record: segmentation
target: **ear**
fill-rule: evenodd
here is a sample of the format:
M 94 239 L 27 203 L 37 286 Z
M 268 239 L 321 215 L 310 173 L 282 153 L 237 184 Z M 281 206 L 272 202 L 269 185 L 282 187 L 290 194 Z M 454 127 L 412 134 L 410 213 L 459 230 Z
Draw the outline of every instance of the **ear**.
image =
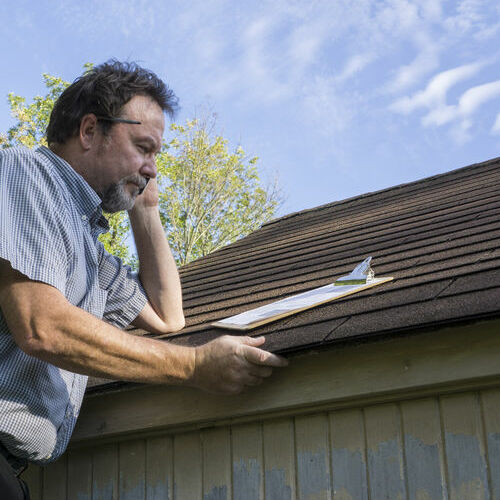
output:
M 95 115 L 91 113 L 91 114 L 84 115 L 81 121 L 79 131 L 79 140 L 82 147 L 87 152 L 92 146 L 98 132 L 98 128 L 97 119 Z

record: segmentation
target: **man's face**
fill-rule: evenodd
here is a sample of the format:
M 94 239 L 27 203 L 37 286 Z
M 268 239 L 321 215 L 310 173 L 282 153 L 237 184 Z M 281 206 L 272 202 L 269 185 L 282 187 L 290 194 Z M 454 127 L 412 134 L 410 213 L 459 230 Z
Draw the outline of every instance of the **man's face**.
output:
M 114 212 L 131 209 L 135 203 L 135 199 L 146 185 L 148 179 L 156 177 L 155 155 L 160 150 L 164 128 L 164 116 L 162 110 L 158 104 L 150 98 L 145 96 L 134 96 L 124 107 L 120 117 L 141 122 L 141 124 L 114 123 L 106 137 L 100 133 L 95 160 L 94 176 L 94 186 L 102 200 L 102 209 L 108 212 Z

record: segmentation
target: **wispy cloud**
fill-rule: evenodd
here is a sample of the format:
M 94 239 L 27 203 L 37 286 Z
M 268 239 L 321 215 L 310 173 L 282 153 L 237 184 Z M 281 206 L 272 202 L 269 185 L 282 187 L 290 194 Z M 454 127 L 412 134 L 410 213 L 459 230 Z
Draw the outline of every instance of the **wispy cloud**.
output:
M 500 134 L 500 113 L 499 113 L 496 118 L 495 122 L 491 130 L 492 133 L 495 134 Z
M 457 67 L 440 73 L 432 78 L 425 89 L 417 92 L 410 97 L 407 96 L 399 99 L 390 106 L 390 109 L 399 113 L 408 114 L 421 107 L 428 108 L 439 106 L 440 107 L 445 105 L 447 92 L 455 85 L 460 82 L 477 74 L 484 65 L 483 61 Z
M 440 126 L 455 120 L 459 119 L 463 121 L 468 121 L 472 115 L 476 112 L 481 105 L 496 98 L 500 97 L 500 80 L 470 88 L 462 94 L 456 105 L 446 105 L 433 110 L 423 118 L 422 123 L 427 126 L 432 125 Z
M 417 45 L 417 54 L 413 61 L 406 65 L 404 65 L 397 70 L 396 76 L 392 82 L 387 86 L 390 91 L 395 93 L 408 88 L 421 80 L 421 78 L 427 75 L 439 66 L 439 54 L 442 49 L 440 44 L 424 33 L 419 33 Z
M 252 6 L 242 3 L 235 7 L 229 0 L 193 1 L 188 10 L 181 1 L 173 1 L 168 9 L 160 0 L 139 0 L 124 7 L 121 0 L 110 0 L 97 8 L 97 0 L 89 0 L 92 9 L 101 12 L 98 17 L 87 18 L 89 7 L 68 6 L 61 0 L 57 15 L 76 29 L 91 33 L 113 20 L 114 30 L 131 39 L 140 32 L 155 33 L 155 44 L 151 49 L 157 56 L 161 54 L 169 71 L 182 74 L 184 87 L 198 103 L 208 96 L 214 103 L 232 101 L 242 108 L 292 106 L 309 122 L 328 123 L 331 130 L 346 131 L 354 118 L 380 106 L 380 99 L 391 99 L 390 111 L 408 115 L 418 110 L 424 110 L 423 123 L 428 126 L 440 123 L 462 123 L 466 116 L 473 117 L 475 110 L 466 115 L 468 97 L 464 95 L 465 104 L 447 102 L 449 91 L 462 82 L 479 74 L 484 63 L 464 64 L 448 71 L 442 71 L 442 58 L 458 47 L 466 53 L 472 40 L 493 38 L 498 31 L 485 1 L 463 0 L 451 4 L 442 0 L 359 0 L 352 2 L 323 0 L 302 4 L 289 0 L 264 1 Z M 471 52 L 457 61 L 472 61 Z M 472 126 L 463 126 L 463 134 L 470 133 Z
M 360 72 L 368 66 L 371 62 L 375 60 L 376 56 L 372 53 L 367 53 L 363 54 L 359 54 L 355 55 L 349 59 L 343 68 L 340 72 L 336 77 L 336 81 L 340 83 L 344 82 Z

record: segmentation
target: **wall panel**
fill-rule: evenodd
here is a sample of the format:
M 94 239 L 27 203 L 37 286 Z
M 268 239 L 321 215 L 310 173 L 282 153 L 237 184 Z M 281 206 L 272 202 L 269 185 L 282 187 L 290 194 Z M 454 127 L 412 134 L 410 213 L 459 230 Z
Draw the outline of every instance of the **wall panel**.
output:
M 258 422 L 249 424 L 232 426 L 232 474 L 233 496 L 234 500 L 260 500 L 264 498 L 263 455 L 262 424 Z
M 490 498 L 487 468 L 487 460 L 484 440 L 483 427 L 478 394 L 474 393 L 461 394 L 441 397 L 441 404 L 442 422 L 446 452 L 449 495 L 450 500 L 486 500 Z
M 265 468 L 264 479 L 265 500 L 296 500 L 296 464 L 295 453 L 294 422 L 292 418 L 268 421 L 263 423 L 263 432 L 264 466 Z
M 331 496 L 330 462 L 329 449 L 329 440 L 328 419 L 326 414 L 321 414 L 295 418 L 296 457 L 298 497 L 301 500 L 329 500 Z
M 203 476 L 202 473 L 202 453 L 200 432 L 191 432 L 174 436 L 174 500 L 181 500 L 187 499 L 198 500 L 202 499 Z
M 221 428 L 207 429 L 201 432 L 203 475 L 203 500 L 231 500 L 231 452 L 230 431 L 228 427 L 219 427 Z
M 92 500 L 118 500 L 119 457 L 118 444 L 110 444 L 97 447 L 93 449 L 92 466 Z
M 437 399 L 427 399 L 403 402 L 401 408 L 404 436 L 405 467 L 408 486 L 409 499 L 424 498 L 430 500 L 440 500 L 447 497 L 444 452 L 440 421 L 439 405 Z
M 135 500 L 145 498 L 146 486 L 146 462 L 145 458 L 146 444 L 144 440 L 133 440 L 120 443 L 119 448 L 119 500 Z
M 490 476 L 490 483 L 493 500 L 500 500 L 500 389 L 493 389 L 482 391 L 481 396 L 482 409 L 484 421 L 487 444 L 487 451 Z
M 386 404 L 369 407 L 364 410 L 367 448 L 368 474 L 371 499 L 382 499 L 407 500 L 407 494 L 405 480 L 402 433 L 400 412 L 397 404 Z
M 363 414 L 360 409 L 330 412 L 330 448 L 332 468 L 332 476 L 333 496 L 334 500 L 345 500 L 349 499 L 368 500 L 367 468 Z
M 254 421 L 221 425 L 187 432 L 156 435 L 70 450 L 62 459 L 46 467 L 32 466 L 25 476 L 31 487 L 33 500 L 83 499 L 102 500 L 348 500 L 408 499 L 415 500 L 500 500 L 500 388 L 486 389 L 342 409 L 326 412 L 319 409 L 306 415 L 288 415 L 263 420 L 257 415 Z
M 161 436 L 147 439 L 146 444 L 146 500 L 172 500 L 173 496 L 173 444 L 172 437 L 168 436 Z

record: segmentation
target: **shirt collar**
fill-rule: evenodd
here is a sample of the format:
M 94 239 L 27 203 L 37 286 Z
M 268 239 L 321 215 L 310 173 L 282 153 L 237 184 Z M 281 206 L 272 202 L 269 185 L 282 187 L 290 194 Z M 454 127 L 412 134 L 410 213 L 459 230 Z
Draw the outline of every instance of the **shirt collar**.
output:
M 101 204 L 101 199 L 97 194 L 81 175 L 77 173 L 71 165 L 65 160 L 46 147 L 40 146 L 36 151 L 47 157 L 57 169 L 59 174 L 65 183 L 75 202 L 84 220 L 91 220 L 97 222 L 102 226 L 107 227 L 107 222 L 102 215 Z

